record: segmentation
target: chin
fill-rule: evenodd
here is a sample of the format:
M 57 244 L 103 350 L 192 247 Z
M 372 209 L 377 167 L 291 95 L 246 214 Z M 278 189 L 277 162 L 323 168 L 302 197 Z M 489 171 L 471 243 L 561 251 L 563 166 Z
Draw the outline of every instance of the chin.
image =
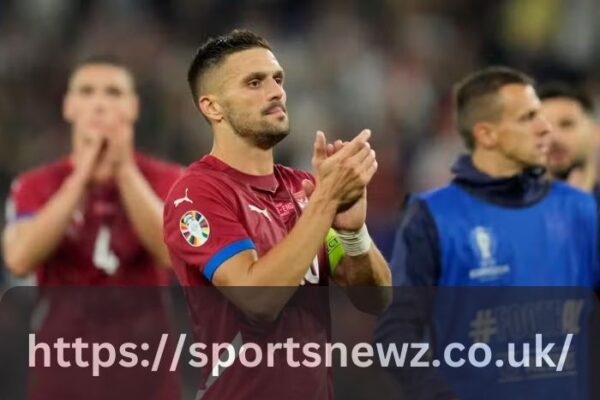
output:
M 290 128 L 289 127 L 289 123 L 287 119 L 287 117 L 283 118 L 285 119 L 280 119 L 271 124 L 268 130 L 272 131 L 273 133 L 278 134 L 285 133 L 285 134 L 289 133 Z
M 547 165 L 547 169 L 554 175 L 560 175 L 567 174 L 570 169 L 570 166 L 568 165 L 552 163 L 548 163 Z
M 549 157 L 546 155 L 537 155 L 537 157 L 532 157 L 532 159 L 529 164 L 533 167 L 546 167 L 546 169 L 549 165 Z
M 92 179 L 94 183 L 99 184 L 104 184 L 111 181 L 114 177 L 113 171 L 111 169 L 107 168 L 100 168 L 94 172 L 93 177 Z
M 275 146 L 287 136 L 289 132 L 287 131 L 275 131 L 261 134 L 257 134 L 252 137 L 252 142 L 255 146 L 264 150 L 268 150 L 273 148 Z

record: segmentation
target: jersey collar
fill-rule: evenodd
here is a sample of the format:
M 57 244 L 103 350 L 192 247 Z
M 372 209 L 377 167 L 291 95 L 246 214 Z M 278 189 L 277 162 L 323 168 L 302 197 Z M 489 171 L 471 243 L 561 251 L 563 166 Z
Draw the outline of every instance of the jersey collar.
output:
M 275 174 L 263 175 L 250 175 L 233 168 L 221 160 L 211 155 L 206 155 L 199 161 L 207 164 L 216 170 L 224 172 L 236 180 L 246 184 L 257 190 L 273 193 L 277 191 L 279 184 Z

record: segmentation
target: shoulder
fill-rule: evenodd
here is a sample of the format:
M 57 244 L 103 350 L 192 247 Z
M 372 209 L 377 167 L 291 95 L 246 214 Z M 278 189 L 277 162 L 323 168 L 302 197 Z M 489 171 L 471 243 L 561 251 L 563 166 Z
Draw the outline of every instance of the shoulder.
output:
M 275 169 L 280 176 L 287 182 L 294 184 L 308 180 L 315 183 L 315 178 L 310 172 L 300 169 L 298 169 L 279 164 L 275 164 Z
M 550 196 L 554 198 L 563 209 L 567 209 L 585 211 L 586 215 L 591 213 L 596 215 L 598 206 L 596 197 L 593 194 L 574 187 L 563 182 L 557 181 L 553 181 L 551 187 Z
M 552 192 L 561 196 L 565 196 L 584 199 L 593 197 L 591 193 L 587 192 L 561 181 L 553 181 L 551 184 L 551 188 Z
M 164 200 L 175 181 L 182 175 L 184 169 L 181 165 L 165 161 L 140 153 L 135 153 L 135 159 L 137 166 L 141 173 L 159 197 Z
M 414 197 L 423 201 L 435 200 L 441 198 L 454 194 L 455 192 L 459 190 L 454 184 L 449 184 L 444 186 L 433 189 L 428 191 L 415 194 Z
M 235 185 L 235 180 L 230 177 L 227 173 L 214 168 L 209 164 L 200 160 L 193 163 L 184 169 L 174 185 L 180 187 L 185 186 L 202 190 L 207 190 L 213 188 L 219 189 L 229 187 Z
M 226 173 L 216 170 L 209 165 L 201 161 L 197 161 L 181 171 L 181 175 L 175 181 L 167 197 L 167 201 L 180 198 L 186 194 L 195 198 L 212 199 L 218 199 L 228 202 L 236 193 L 235 183 Z
M 168 174 L 181 175 L 184 169 L 182 165 L 176 163 L 163 160 L 141 153 L 135 153 L 135 159 L 137 164 L 143 174 L 154 175 L 161 175 Z
M 563 182 L 557 181 L 551 182 L 551 189 L 550 194 L 560 198 L 561 199 L 566 199 L 571 202 L 582 203 L 586 203 L 595 204 L 596 202 L 595 196 L 591 193 L 581 190 Z
M 416 201 L 416 199 L 420 200 L 422 204 L 420 208 L 432 214 L 455 215 L 455 211 L 462 206 L 465 199 L 466 192 L 464 192 L 454 184 L 450 182 L 450 184 L 425 192 L 419 193 L 414 196 Z
M 404 230 L 422 230 L 420 229 L 428 230 L 433 227 L 435 229 L 435 222 L 427 202 L 421 197 L 422 193 L 417 193 L 419 194 L 410 195 L 405 204 L 401 213 L 401 221 L 400 228 Z
M 307 171 L 286 166 L 280 164 L 276 164 L 275 169 L 280 173 L 282 177 L 295 180 L 299 180 L 301 181 L 306 179 L 310 180 L 314 182 L 315 180 L 313 175 Z
M 42 190 L 54 187 L 60 185 L 66 176 L 68 176 L 72 168 L 68 159 L 64 158 L 50 163 L 27 170 L 19 174 L 13 179 L 12 190 L 17 191 L 24 188 L 34 188 L 37 190 Z

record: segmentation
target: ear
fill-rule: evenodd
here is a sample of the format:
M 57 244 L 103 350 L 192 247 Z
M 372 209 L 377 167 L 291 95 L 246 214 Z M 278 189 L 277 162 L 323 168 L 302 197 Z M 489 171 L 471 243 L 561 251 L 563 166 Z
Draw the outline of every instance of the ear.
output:
M 498 141 L 498 131 L 495 125 L 491 123 L 487 122 L 476 122 L 472 130 L 473 134 L 475 143 L 483 148 L 488 149 L 495 147 Z
M 213 95 L 203 95 L 198 98 L 197 106 L 202 114 L 211 122 L 221 122 L 223 119 L 223 114 L 221 105 L 218 103 L 217 98 Z

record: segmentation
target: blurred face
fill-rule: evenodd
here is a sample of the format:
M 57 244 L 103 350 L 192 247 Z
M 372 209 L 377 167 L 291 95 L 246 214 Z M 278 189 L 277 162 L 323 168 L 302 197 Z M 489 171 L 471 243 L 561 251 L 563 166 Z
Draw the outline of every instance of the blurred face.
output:
M 534 166 L 542 166 L 546 165 L 550 138 L 549 133 L 550 126 L 541 112 L 541 104 L 532 86 L 517 84 L 509 84 L 500 89 L 499 94 L 503 109 L 502 116 L 499 123 L 495 124 L 496 136 L 496 149 L 508 160 L 519 169 L 523 169 Z
M 73 150 L 76 155 L 89 139 L 90 135 L 98 135 L 107 138 L 116 131 L 115 127 L 119 124 L 134 124 L 138 115 L 138 101 L 130 74 L 124 68 L 108 64 L 89 64 L 81 67 L 72 75 L 63 105 L 63 113 L 65 120 L 73 126 Z
M 542 104 L 542 111 L 552 126 L 551 144 L 548 156 L 548 169 L 555 176 L 564 180 L 573 169 L 585 165 L 591 156 L 594 145 L 594 122 L 577 101 L 564 97 L 546 99 Z
M 289 123 L 286 107 L 286 94 L 283 88 L 284 73 L 276 58 L 271 51 L 263 48 L 255 48 L 234 53 L 228 56 L 218 71 L 220 78 L 220 87 L 218 91 L 218 101 L 222 108 L 223 122 L 228 123 L 235 133 L 262 149 L 270 149 L 289 134 Z

